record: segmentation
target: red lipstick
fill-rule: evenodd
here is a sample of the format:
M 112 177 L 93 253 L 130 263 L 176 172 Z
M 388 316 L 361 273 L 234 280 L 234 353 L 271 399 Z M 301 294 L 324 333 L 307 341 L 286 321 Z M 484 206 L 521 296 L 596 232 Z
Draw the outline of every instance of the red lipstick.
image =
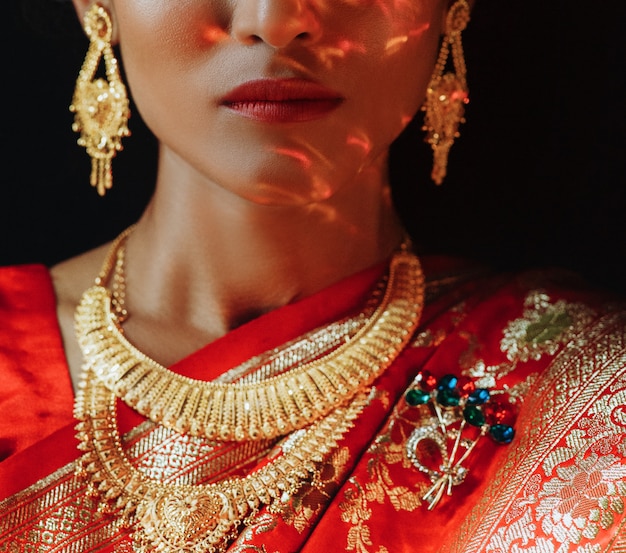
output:
M 259 121 L 271 123 L 301 122 L 316 119 L 335 109 L 342 103 L 343 99 L 340 94 L 322 85 L 308 80 L 294 78 L 292 79 L 267 79 L 250 81 L 239 86 L 230 92 L 220 101 L 221 105 L 245 117 Z

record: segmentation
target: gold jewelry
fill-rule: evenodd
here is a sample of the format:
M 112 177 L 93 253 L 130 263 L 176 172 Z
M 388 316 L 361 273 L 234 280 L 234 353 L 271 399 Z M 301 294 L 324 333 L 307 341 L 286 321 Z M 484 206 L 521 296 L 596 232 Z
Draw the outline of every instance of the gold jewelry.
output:
M 123 338 L 119 316 L 125 317 L 123 265 L 125 240 L 133 228 L 129 228 L 114 241 L 94 286 L 86 292 L 76 313 L 76 328 L 85 361 L 75 409 L 80 450 L 85 451 L 77 466 L 77 475 L 90 477 L 89 493 L 100 497 L 100 510 L 121 517 L 123 526 L 132 527 L 135 551 L 171 553 L 178 551 L 220 552 L 264 505 L 275 511 L 307 482 L 317 482 L 320 465 L 341 439 L 368 401 L 368 387 L 405 347 L 420 318 L 424 292 L 424 281 L 418 259 L 404 248 L 393 257 L 386 286 L 377 305 L 371 300 L 362 315 L 337 323 L 337 337 L 325 341 L 314 338 L 317 348 L 302 347 L 302 339 L 263 359 L 258 371 L 249 376 L 248 362 L 228 372 L 226 381 L 208 383 L 178 376 L 143 355 Z M 123 449 L 117 421 L 117 396 L 123 391 L 141 397 L 148 391 L 148 416 L 160 403 L 166 406 L 163 423 L 172 422 L 171 429 L 192 431 L 194 425 L 202 431 L 212 423 L 223 439 L 275 438 L 295 429 L 266 464 L 251 474 L 202 485 L 167 484 L 152 478 L 133 465 Z M 105 289 L 113 270 L 113 284 L 118 283 L 117 295 Z M 154 380 L 143 389 L 135 379 Z M 295 418 L 298 410 L 309 411 L 308 417 Z M 349 341 L 336 345 L 345 336 Z M 279 426 L 281 416 L 286 426 Z M 317 337 L 321 329 L 310 334 Z M 303 351 L 291 352 L 296 346 Z M 115 310 L 110 309 L 115 297 Z
M 470 18 L 470 8 L 466 0 L 457 0 L 448 11 L 445 33 L 433 75 L 427 90 L 425 103 L 422 109 L 425 113 L 423 130 L 427 131 L 426 140 L 431 146 L 433 151 L 433 168 L 430 176 L 437 185 L 441 184 L 447 172 L 448 155 L 455 138 L 459 136 L 458 126 L 465 121 L 464 116 L 465 106 L 468 102 L 468 90 L 466 76 L 466 68 L 462 44 L 462 32 L 466 27 Z M 454 73 L 450 72 L 444 74 L 450 50 L 452 54 Z
M 112 184 L 111 160 L 122 147 L 121 139 L 130 134 L 127 124 L 130 114 L 128 96 L 124 85 L 121 80 L 117 62 L 111 46 L 112 32 L 112 24 L 109 14 L 102 6 L 95 4 L 86 12 L 84 19 L 85 31 L 90 40 L 89 48 L 78 77 L 72 103 L 69 110 L 76 114 L 72 129 L 81 133 L 78 144 L 86 148 L 92 163 L 90 182 L 97 190 L 102 197 Z M 102 57 L 105 63 L 106 79 L 94 78 Z
M 77 395 L 75 413 L 80 421 L 77 426 L 79 447 L 84 453 L 77 465 L 77 476 L 90 478 L 90 492 L 101 497 L 101 511 L 114 513 L 122 518 L 122 526 L 130 527 L 136 525 L 133 537 L 137 551 L 157 551 L 171 553 L 182 551 L 223 552 L 229 540 L 235 537 L 239 527 L 253 517 L 263 504 L 279 511 L 280 504 L 296 493 L 305 482 L 315 481 L 318 471 L 318 466 L 346 432 L 367 402 L 366 393 L 357 394 L 348 406 L 340 407 L 307 429 L 296 432 L 281 446 L 281 452 L 259 469 L 243 477 L 234 477 L 205 485 L 167 484 L 148 477 L 133 465 L 124 453 L 117 425 L 116 397 L 87 368 L 84 372 L 80 391 Z
M 76 332 L 85 360 L 85 364 L 110 391 L 144 416 L 178 432 L 224 440 L 254 440 L 274 438 L 304 427 L 325 416 L 338 406 L 344 404 L 369 385 L 388 367 L 407 344 L 418 323 L 423 306 L 424 280 L 419 262 L 413 254 L 403 250 L 394 255 L 384 296 L 376 310 L 350 340 L 322 357 L 260 382 L 241 382 L 231 383 L 199 381 L 176 374 L 143 355 L 124 338 L 115 316 L 111 311 L 111 294 L 102 285 L 116 255 L 109 255 L 96 285 L 85 292 L 76 313 Z M 114 243 L 115 248 L 122 242 L 122 238 Z
M 447 374 L 436 380 L 428 370 L 420 370 L 404 395 L 407 408 L 421 410 L 423 416 L 405 442 L 405 456 L 414 467 L 428 476 L 432 485 L 421 498 L 429 503 L 428 509 L 432 510 L 445 495 L 452 495 L 454 487 L 463 483 L 469 471 L 464 464 L 482 437 L 488 435 L 498 444 L 509 444 L 516 433 L 512 425 L 514 418 L 513 405 L 493 399 L 507 392 L 500 390 L 492 390 L 478 387 L 474 381 L 466 377 L 458 377 L 453 374 Z M 429 443 L 429 450 L 419 446 L 424 440 Z M 439 449 L 439 455 L 433 453 Z

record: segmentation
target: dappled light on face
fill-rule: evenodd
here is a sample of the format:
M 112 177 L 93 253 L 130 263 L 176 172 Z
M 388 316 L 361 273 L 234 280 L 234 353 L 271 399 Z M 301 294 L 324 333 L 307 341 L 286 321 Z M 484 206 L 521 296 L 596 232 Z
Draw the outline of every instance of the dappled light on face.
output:
M 201 34 L 205 42 L 209 44 L 216 44 L 220 42 L 229 38 L 228 34 L 225 30 L 220 27 L 216 25 L 207 25 L 202 29 Z
M 366 54 L 366 49 L 364 45 L 347 39 L 341 39 L 335 45 L 321 46 L 312 48 L 312 50 L 322 64 L 327 68 L 331 68 L 335 61 L 344 59 L 348 55 L 352 53 L 361 54 Z
M 306 169 L 310 168 L 312 164 L 311 158 L 303 152 L 293 149 L 287 148 L 283 148 L 277 147 L 274 151 L 279 154 L 289 157 L 295 160 L 302 165 Z
M 360 230 L 357 226 L 346 219 L 336 207 L 327 203 L 312 203 L 307 208 L 310 217 L 315 217 L 317 220 L 326 224 L 332 224 L 337 228 L 342 229 L 344 233 L 350 236 L 357 236 Z
M 426 16 L 424 3 L 413 0 L 345 0 L 340 3 L 343 8 L 352 6 L 362 11 L 365 6 L 380 23 L 378 37 L 372 40 L 372 35 L 364 37 L 357 32 L 351 37 L 344 34 L 311 45 L 310 50 L 326 69 L 332 69 L 341 63 L 347 63 L 358 57 L 363 58 L 374 55 L 388 56 L 400 54 L 406 46 L 414 40 L 419 40 L 431 29 L 431 23 Z M 326 2 L 318 7 L 320 13 L 331 11 Z
M 311 187 L 311 198 L 317 202 L 322 201 L 328 199 L 332 195 L 334 190 L 332 186 L 324 179 L 318 176 L 314 176 Z
M 408 35 L 400 35 L 402 36 L 391 37 L 387 42 L 385 49 L 388 54 L 392 54 L 396 51 L 400 49 L 409 39 Z
M 403 128 L 411 122 L 413 118 L 413 115 L 411 114 L 405 114 L 401 116 L 401 123 Z
M 290 158 L 297 160 L 302 164 L 301 157 L 302 155 L 308 160 L 307 163 L 311 164 L 328 169 L 334 167 L 336 160 L 329 158 L 327 154 L 323 153 L 320 149 L 315 147 L 311 142 L 303 138 L 299 138 L 293 137 L 292 139 L 295 144 L 295 147 L 283 149 L 288 153 Z M 272 148 L 271 152 L 278 152 L 278 148 Z
M 399 13 L 404 12 L 414 14 L 420 11 L 421 8 L 420 3 L 413 0 L 367 0 L 368 5 L 372 8 L 377 8 L 385 18 L 392 20 L 392 19 L 397 18 Z M 349 3 L 352 5 L 362 5 L 366 3 L 364 0 L 358 0 Z
M 367 156 L 371 152 L 372 148 L 372 144 L 370 139 L 365 133 L 361 132 L 360 135 L 352 134 L 348 135 L 346 143 L 351 146 L 355 146 L 362 151 L 363 155 Z
M 408 34 L 411 38 L 420 36 L 427 32 L 430 28 L 430 22 L 426 22 L 421 25 L 415 28 L 410 30 Z
M 414 29 L 410 29 L 408 33 L 390 38 L 387 42 L 385 49 L 387 53 L 391 55 L 400 50 L 402 46 L 408 42 L 412 38 L 419 37 L 429 30 L 431 24 L 425 23 Z
M 228 91 L 218 101 L 221 116 L 215 122 L 229 125 L 209 137 L 233 164 L 238 176 L 231 186 L 241 187 L 242 195 L 258 204 L 302 206 L 318 203 L 327 204 L 352 179 L 375 181 L 379 174 L 386 178 L 386 169 L 374 164 L 419 109 L 432 67 L 439 35 L 439 0 L 321 0 L 285 1 L 269 0 L 270 11 L 266 13 L 256 4 L 260 11 L 233 11 L 231 15 L 256 39 L 252 42 L 240 41 L 231 24 L 217 12 L 197 17 L 194 30 L 200 29 L 203 40 L 201 58 L 207 69 L 216 71 L 219 83 L 214 89 Z M 281 29 L 290 41 L 279 46 L 263 39 L 263 31 Z M 237 162 L 228 150 L 240 152 L 250 160 L 249 165 Z M 249 157 L 248 142 L 256 154 Z
M 332 196 L 335 191 L 329 182 L 323 178 L 315 175 L 307 175 L 307 177 L 298 180 L 294 185 L 289 187 L 270 181 L 260 182 L 257 187 L 257 193 L 249 199 L 259 204 L 291 206 L 298 205 L 302 206 L 307 205 L 317 205 Z M 332 216 L 330 212 L 325 215 Z
M 354 41 L 343 39 L 338 42 L 337 47 L 346 54 L 350 52 L 365 53 L 366 51 L 365 47 L 362 43 L 357 43 Z
M 298 192 L 276 184 L 271 182 L 265 182 L 259 182 L 256 188 L 257 192 L 249 197 L 251 201 L 260 205 L 286 206 L 301 205 L 306 202 L 304 194 Z

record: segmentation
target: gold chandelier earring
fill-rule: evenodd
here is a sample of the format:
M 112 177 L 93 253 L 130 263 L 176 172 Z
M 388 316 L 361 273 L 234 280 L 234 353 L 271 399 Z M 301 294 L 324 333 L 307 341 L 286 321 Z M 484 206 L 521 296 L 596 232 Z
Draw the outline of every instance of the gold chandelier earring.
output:
M 441 184 L 447 172 L 448 155 L 455 138 L 459 136 L 459 125 L 465 122 L 464 116 L 465 106 L 468 102 L 468 90 L 466 76 L 466 69 L 461 36 L 470 19 L 470 8 L 467 0 L 457 0 L 448 11 L 446 21 L 445 32 L 433 75 L 427 90 L 425 102 L 422 109 L 425 113 L 423 130 L 427 132 L 425 140 L 431 145 L 433 152 L 433 168 L 430 176 L 437 185 Z M 454 72 L 444 73 L 451 52 Z
M 84 29 L 90 41 L 89 48 L 78 77 L 70 110 L 76 115 L 72 127 L 75 132 L 80 132 L 79 145 L 85 147 L 92 163 L 90 182 L 102 197 L 112 185 L 111 162 L 116 153 L 122 149 L 121 139 L 130 134 L 127 124 L 130 115 L 128 95 L 120 76 L 118 65 L 111 46 L 112 34 L 112 22 L 108 12 L 101 5 L 95 4 L 86 12 L 84 19 Z M 106 78 L 95 78 L 101 59 L 104 60 Z

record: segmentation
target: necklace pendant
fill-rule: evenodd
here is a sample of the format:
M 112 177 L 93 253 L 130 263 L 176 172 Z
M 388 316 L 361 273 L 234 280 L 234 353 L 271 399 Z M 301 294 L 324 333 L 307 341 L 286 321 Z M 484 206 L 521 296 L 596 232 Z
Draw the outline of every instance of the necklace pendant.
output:
M 249 510 L 248 506 L 221 492 L 211 492 L 190 486 L 186 489 L 151 492 L 137 504 L 136 514 L 138 525 L 133 537 L 137 551 L 153 550 L 165 553 L 213 553 L 222 551 L 226 543 Z

